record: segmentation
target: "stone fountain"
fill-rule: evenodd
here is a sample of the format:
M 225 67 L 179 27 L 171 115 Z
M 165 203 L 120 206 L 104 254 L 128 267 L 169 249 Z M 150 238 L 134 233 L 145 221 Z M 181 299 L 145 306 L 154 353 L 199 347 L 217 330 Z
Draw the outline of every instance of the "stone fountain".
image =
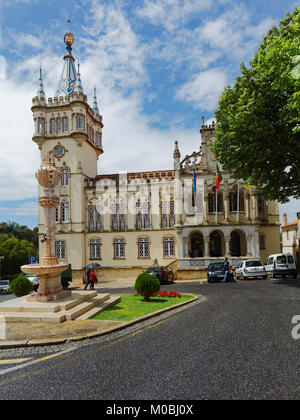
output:
M 61 283 L 61 273 L 69 268 L 67 263 L 59 263 L 55 251 L 55 210 L 59 205 L 59 199 L 53 190 L 57 185 L 60 179 L 60 173 L 54 165 L 52 158 L 52 152 L 49 152 L 43 160 L 41 167 L 35 175 L 39 183 L 44 189 L 44 193 L 39 199 L 39 205 L 44 208 L 45 222 L 45 232 L 43 241 L 44 245 L 44 255 L 41 264 L 35 264 L 25 265 L 21 267 L 22 272 L 29 274 L 38 274 L 40 285 L 37 293 L 26 298 L 28 302 L 46 302 L 60 300 L 71 294 L 69 290 L 63 290 Z

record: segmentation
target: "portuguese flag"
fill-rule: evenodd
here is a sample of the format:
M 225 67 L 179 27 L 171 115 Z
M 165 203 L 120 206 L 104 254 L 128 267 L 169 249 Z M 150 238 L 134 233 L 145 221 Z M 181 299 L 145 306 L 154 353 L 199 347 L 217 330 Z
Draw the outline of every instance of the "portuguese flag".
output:
M 216 168 L 216 190 L 218 191 L 223 178 L 222 179 L 222 174 L 220 169 L 219 166 L 218 162 L 217 161 Z

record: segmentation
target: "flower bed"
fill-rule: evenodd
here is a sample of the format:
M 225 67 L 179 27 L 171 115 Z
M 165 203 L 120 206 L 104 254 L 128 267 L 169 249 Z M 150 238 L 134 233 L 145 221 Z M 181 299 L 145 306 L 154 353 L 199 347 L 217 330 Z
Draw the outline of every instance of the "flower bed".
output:
M 160 291 L 152 294 L 154 295 L 152 296 L 167 297 L 179 297 L 180 299 L 181 295 L 181 294 L 174 291 L 166 292 L 168 291 Z

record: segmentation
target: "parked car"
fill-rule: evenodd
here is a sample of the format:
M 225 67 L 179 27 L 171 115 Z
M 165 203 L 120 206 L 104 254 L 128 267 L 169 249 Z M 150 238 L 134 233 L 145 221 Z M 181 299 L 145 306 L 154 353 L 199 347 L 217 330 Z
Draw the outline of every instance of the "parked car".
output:
M 222 261 L 218 261 L 220 262 L 216 262 L 210 263 L 207 269 L 207 279 L 209 283 L 213 283 L 221 281 L 224 279 L 225 272 L 224 269 L 224 262 Z
M 69 286 L 69 283 L 72 282 L 72 268 L 70 263 L 68 269 L 63 272 L 62 271 L 61 278 L 61 283 L 64 290 L 68 290 Z
M 241 262 L 236 270 L 236 278 L 238 279 L 242 279 L 244 280 L 251 277 L 256 279 L 259 278 L 267 279 L 268 275 L 267 274 L 266 268 L 260 260 L 256 259 L 254 260 L 249 260 Z
M 39 278 L 37 274 L 29 274 L 21 273 L 25 276 L 30 280 L 33 285 L 34 290 L 36 293 L 39 287 Z
M 9 289 L 10 284 L 9 280 L 1 280 L 0 283 L 0 293 L 4 293 L 9 294 L 11 293 Z
M 277 254 L 269 256 L 266 265 L 267 273 L 270 274 L 274 279 L 278 276 L 283 277 L 292 276 L 295 280 L 297 277 L 297 272 L 295 260 L 293 254 Z
M 164 267 L 149 267 L 151 268 L 147 269 L 147 273 L 149 273 L 154 275 L 157 277 L 161 284 L 168 284 L 173 283 L 174 279 L 173 274 L 173 272 L 169 270 Z

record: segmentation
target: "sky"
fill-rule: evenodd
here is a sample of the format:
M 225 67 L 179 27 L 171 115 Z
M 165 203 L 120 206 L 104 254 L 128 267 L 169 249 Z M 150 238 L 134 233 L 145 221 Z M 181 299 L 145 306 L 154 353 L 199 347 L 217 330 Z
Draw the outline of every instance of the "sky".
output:
M 40 156 L 37 146 L 32 142 L 33 128 L 31 106 L 38 87 L 39 69 L 42 64 L 45 90 L 48 98 L 54 96 L 63 64 L 65 49 L 63 39 L 65 31 L 71 31 L 76 36 L 72 55 L 81 62 L 81 78 L 84 90 L 92 105 L 93 87 L 97 86 L 98 104 L 104 121 L 103 142 L 105 154 L 100 157 L 98 173 L 116 173 L 120 171 L 164 170 L 173 168 L 172 158 L 175 140 L 178 140 L 182 157 L 199 149 L 201 141 L 199 133 L 202 115 L 208 123 L 213 120 L 218 98 L 227 84 L 233 84 L 240 71 L 240 62 L 248 64 L 261 42 L 264 34 L 298 4 L 292 0 L 254 0 L 250 2 L 229 0 L 76 0 L 0 0 L 0 221 L 13 221 L 33 227 L 37 225 L 37 183 L 34 174 L 40 165 Z M 300 210 L 300 201 L 292 200 L 289 204 L 280 206 L 280 213 L 287 212 L 289 221 L 296 219 L 296 212 Z

